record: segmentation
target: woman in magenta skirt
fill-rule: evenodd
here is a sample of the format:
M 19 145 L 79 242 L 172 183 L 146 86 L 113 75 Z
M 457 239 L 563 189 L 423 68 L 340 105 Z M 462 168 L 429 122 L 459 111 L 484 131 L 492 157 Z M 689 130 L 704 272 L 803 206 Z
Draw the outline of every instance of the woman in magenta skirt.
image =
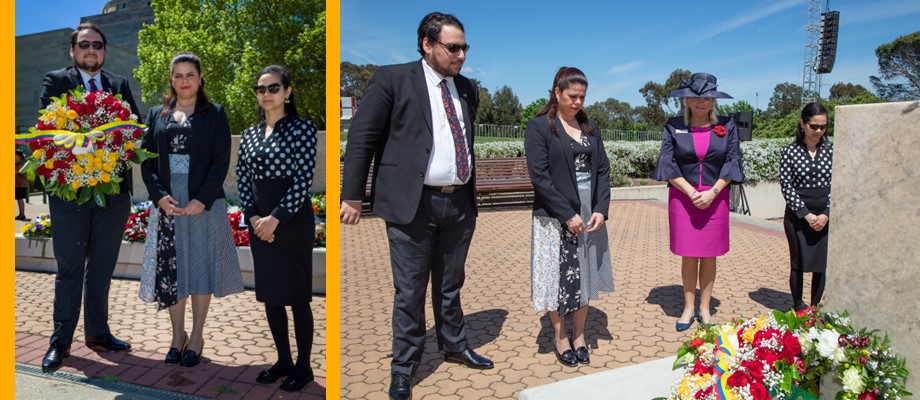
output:
M 669 97 L 684 97 L 684 117 L 669 118 L 664 129 L 659 159 L 654 179 L 669 182 L 669 220 L 670 248 L 673 253 L 682 257 L 681 268 L 684 299 L 684 309 L 676 324 L 677 331 L 688 330 L 696 319 L 703 324 L 711 324 L 710 303 L 716 275 L 716 257 L 729 252 L 729 195 L 726 189 L 731 182 L 744 182 L 739 143 L 735 121 L 729 117 L 717 116 L 716 98 L 733 98 L 725 93 L 716 90 L 716 77 L 705 73 L 695 73 L 688 79 L 683 80 L 677 90 L 670 92 Z M 700 309 L 694 310 L 697 281 L 700 288 Z

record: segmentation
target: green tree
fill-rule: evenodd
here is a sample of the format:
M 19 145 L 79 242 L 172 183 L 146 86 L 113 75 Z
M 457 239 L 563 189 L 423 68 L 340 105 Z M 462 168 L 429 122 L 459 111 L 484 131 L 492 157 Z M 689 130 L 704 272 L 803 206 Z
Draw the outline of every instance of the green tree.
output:
M 341 63 L 340 68 L 340 96 L 345 97 L 354 97 L 359 100 L 362 98 L 370 80 L 378 66 L 373 64 L 358 65 L 346 61 Z
M 516 125 L 520 123 L 522 116 L 522 107 L 517 95 L 513 93 L 512 89 L 506 85 L 504 85 L 496 91 L 492 98 L 494 113 L 494 123 L 498 125 Z
M 613 98 L 609 98 L 602 102 L 596 102 L 589 106 L 585 107 L 585 111 L 589 118 L 597 122 L 599 129 L 612 129 L 627 130 L 634 122 L 637 113 L 627 102 L 623 102 Z
M 547 104 L 548 100 L 547 98 L 542 98 L 535 100 L 529 104 L 523 109 L 522 114 L 521 126 L 525 126 L 532 117 L 541 109 Z
M 876 50 L 878 60 L 880 77 L 871 76 L 870 81 L 881 98 L 892 101 L 916 99 L 920 98 L 920 31 L 896 38 L 894 41 L 879 46 Z
M 168 84 L 169 62 L 174 55 L 183 51 L 191 51 L 201 58 L 206 90 L 211 101 L 223 105 L 226 109 L 232 132 L 239 133 L 256 121 L 256 99 L 252 90 L 256 73 L 269 64 L 284 65 L 290 71 L 299 111 L 313 119 L 320 129 L 325 129 L 325 3 L 317 0 L 283 0 L 269 1 L 237 0 L 227 1 L 159 0 L 152 3 L 155 21 L 153 25 L 147 25 L 139 33 L 138 56 L 142 64 L 133 72 L 141 85 L 142 99 L 151 104 L 160 102 Z
M 667 96 L 670 92 L 677 89 L 681 81 L 690 77 L 692 73 L 688 70 L 676 69 L 670 75 L 666 81 L 662 84 L 652 81 L 647 82 L 639 91 L 643 96 L 646 101 L 646 106 L 637 108 L 639 112 L 649 125 L 654 126 L 663 126 L 667 119 L 668 115 L 673 115 L 681 110 L 681 99 Z
M 478 100 L 479 102 L 477 111 L 476 122 L 478 124 L 494 124 L 495 115 L 494 111 L 492 95 L 490 94 L 488 89 L 476 78 L 470 78 L 470 79 L 478 89 Z
M 769 120 L 782 118 L 791 113 L 796 113 L 799 111 L 801 100 L 803 90 L 801 86 L 787 82 L 776 84 L 773 94 L 770 99 L 767 109 L 764 114 L 764 119 Z
M 867 96 L 876 97 L 870 91 L 861 85 L 857 84 L 837 82 L 829 88 L 829 96 L 828 100 L 837 100 L 851 98 L 857 98 Z

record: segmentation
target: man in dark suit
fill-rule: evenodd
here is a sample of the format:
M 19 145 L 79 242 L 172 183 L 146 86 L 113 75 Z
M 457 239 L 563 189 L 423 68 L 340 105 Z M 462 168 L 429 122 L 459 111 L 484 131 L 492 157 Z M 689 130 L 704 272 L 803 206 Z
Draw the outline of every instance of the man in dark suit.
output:
M 372 78 L 349 132 L 343 175 L 341 221 L 346 224 L 358 224 L 370 165 L 375 163 L 371 200 L 374 213 L 386 221 L 394 285 L 392 374 L 389 394 L 392 399 L 411 399 L 410 380 L 422 357 L 425 331 L 424 302 L 429 277 L 432 284 L 432 299 L 439 350 L 444 351 L 445 360 L 478 369 L 493 368 L 491 361 L 473 352 L 466 339 L 459 293 L 464 281 L 464 266 L 474 229 L 476 216 L 473 144 L 473 124 L 478 103 L 478 92 L 471 81 L 459 74 L 468 49 L 462 24 L 455 16 L 436 12 L 425 15 L 418 29 L 418 48 L 423 60 L 404 64 L 379 67 Z
M 69 352 L 80 313 L 84 287 L 86 292 L 84 320 L 85 344 L 92 349 L 114 351 L 131 349 L 129 344 L 114 337 L 108 327 L 108 300 L 111 277 L 115 267 L 125 224 L 130 211 L 130 180 L 126 179 L 121 185 L 119 194 L 106 196 L 106 207 L 101 207 L 92 200 L 82 205 L 53 196 L 48 201 L 54 229 L 52 233 L 54 254 L 58 264 L 55 286 L 53 319 L 54 326 L 49 349 L 42 362 L 43 371 L 48 372 L 58 368 Z M 82 85 L 87 91 L 103 90 L 118 94 L 129 103 L 133 114 L 139 113 L 125 77 L 110 73 L 101 69 L 105 61 L 106 40 L 102 31 L 95 24 L 85 23 L 79 25 L 70 37 L 70 53 L 75 65 L 45 74 L 40 106 L 46 107 L 54 98 Z M 129 168 L 124 174 L 130 178 Z

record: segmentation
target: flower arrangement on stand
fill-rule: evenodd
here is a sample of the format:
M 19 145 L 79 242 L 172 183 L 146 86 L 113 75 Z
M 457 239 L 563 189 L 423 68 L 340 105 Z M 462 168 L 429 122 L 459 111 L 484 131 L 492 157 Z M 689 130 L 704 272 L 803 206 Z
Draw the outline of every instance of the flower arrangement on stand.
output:
M 143 137 L 147 131 L 143 124 L 136 123 L 138 116 L 132 113 L 129 104 L 118 96 L 102 90 L 84 94 L 82 86 L 59 97 L 53 97 L 51 103 L 40 112 L 39 122 L 28 133 L 16 135 L 16 144 L 28 144 L 33 152 L 22 169 L 23 173 L 33 171 L 42 181 L 49 193 L 68 201 L 75 201 L 82 204 L 92 199 L 101 206 L 105 206 L 105 195 L 120 193 L 121 174 L 129 162 L 138 164 L 157 155 L 135 147 L 135 142 Z
M 148 220 L 153 202 L 148 200 L 148 201 L 138 203 L 132 206 L 130 215 L 126 224 L 123 236 L 124 241 L 135 243 L 140 242 L 145 242 L 147 235 Z
M 326 197 L 325 192 L 311 195 L 311 204 L 312 204 L 315 221 L 315 236 L 314 247 L 325 247 L 326 243 Z
M 836 393 L 836 400 L 899 399 L 912 394 L 905 390 L 908 372 L 905 366 L 905 359 L 894 354 L 887 336 L 880 337 L 873 331 L 857 330 L 852 326 L 846 313 L 826 313 L 817 308 L 809 308 L 798 313 L 774 311 L 770 315 L 744 320 L 735 320 L 722 325 L 701 327 L 678 351 L 674 367 L 685 366 L 687 370 L 683 377 L 671 389 L 669 399 L 817 399 L 821 378 L 828 374 L 843 384 L 843 390 Z
M 243 221 L 243 211 L 238 209 L 240 207 L 228 207 L 228 215 L 230 222 L 232 235 L 236 246 L 250 246 L 250 240 L 248 228 Z
M 31 238 L 51 238 L 52 228 L 50 215 L 46 214 L 41 214 L 32 218 L 29 222 L 22 226 L 21 231 L 24 237 Z

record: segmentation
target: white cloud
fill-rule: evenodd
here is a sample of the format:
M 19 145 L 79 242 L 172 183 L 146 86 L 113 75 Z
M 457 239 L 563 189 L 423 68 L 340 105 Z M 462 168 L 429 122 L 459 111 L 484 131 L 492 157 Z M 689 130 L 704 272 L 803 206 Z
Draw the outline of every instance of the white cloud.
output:
M 794 6 L 802 6 L 802 0 L 788 0 L 774 4 L 769 7 L 751 12 L 745 12 L 739 15 L 732 17 L 721 19 L 719 24 L 710 24 L 715 25 L 714 29 L 709 29 L 697 39 L 695 43 L 698 44 L 704 40 L 718 35 L 725 32 L 736 29 L 767 17 L 781 11 Z
M 616 65 L 610 68 L 608 72 L 615 75 L 621 74 L 635 69 L 645 64 L 645 62 L 641 60 L 637 60 L 632 62 Z

